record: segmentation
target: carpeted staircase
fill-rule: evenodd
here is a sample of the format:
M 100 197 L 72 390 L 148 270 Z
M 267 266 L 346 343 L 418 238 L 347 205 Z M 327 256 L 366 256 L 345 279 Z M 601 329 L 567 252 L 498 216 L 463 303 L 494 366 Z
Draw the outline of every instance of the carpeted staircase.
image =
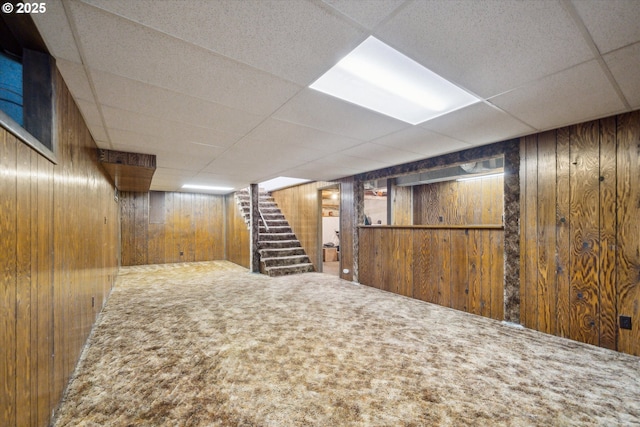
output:
M 267 193 L 261 191 L 259 197 L 259 205 L 264 221 L 260 220 L 259 240 L 260 272 L 269 276 L 279 276 L 309 272 L 313 272 L 314 268 L 305 252 L 286 219 L 271 196 Z M 236 199 L 246 223 L 250 226 L 250 196 L 248 190 L 242 190 L 235 193 Z

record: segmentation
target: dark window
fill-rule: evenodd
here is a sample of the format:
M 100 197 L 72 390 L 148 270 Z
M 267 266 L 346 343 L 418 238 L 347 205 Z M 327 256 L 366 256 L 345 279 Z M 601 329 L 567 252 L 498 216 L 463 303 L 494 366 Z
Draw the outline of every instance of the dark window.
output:
M 27 14 L 14 14 L 0 14 L 0 120 L 4 126 L 26 143 L 55 163 L 53 128 L 54 102 L 53 74 L 55 64 L 33 22 Z
M 22 64 L 19 58 L 11 57 L 4 53 L 0 53 L 0 109 L 20 125 L 24 127 L 23 106 L 23 69 Z

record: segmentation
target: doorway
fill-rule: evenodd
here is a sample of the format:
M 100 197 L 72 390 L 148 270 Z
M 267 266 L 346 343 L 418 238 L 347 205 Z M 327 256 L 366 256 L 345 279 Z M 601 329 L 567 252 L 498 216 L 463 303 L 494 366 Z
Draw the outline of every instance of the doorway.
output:
M 321 266 L 320 271 L 332 275 L 339 276 L 340 272 L 340 188 L 338 184 L 318 190 L 319 205 L 321 211 L 319 216 L 320 222 L 319 227 L 319 235 L 318 266 Z

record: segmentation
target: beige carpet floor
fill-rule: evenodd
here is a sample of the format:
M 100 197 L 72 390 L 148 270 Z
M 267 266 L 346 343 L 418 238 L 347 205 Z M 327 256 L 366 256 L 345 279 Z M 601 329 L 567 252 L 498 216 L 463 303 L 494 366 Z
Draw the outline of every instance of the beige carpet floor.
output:
M 333 276 L 317 273 L 275 278 L 257 275 L 226 261 L 123 268 L 111 296 L 96 325 L 57 415 L 55 426 L 629 426 L 640 425 L 640 358 L 577 343 L 343 281 Z

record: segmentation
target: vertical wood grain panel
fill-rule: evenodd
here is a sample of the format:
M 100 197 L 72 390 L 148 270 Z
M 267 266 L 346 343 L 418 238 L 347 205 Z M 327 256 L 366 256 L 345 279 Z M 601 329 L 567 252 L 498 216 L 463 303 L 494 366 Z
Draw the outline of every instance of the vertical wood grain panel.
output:
M 618 224 L 617 237 L 618 248 L 617 255 L 617 314 L 621 316 L 630 316 L 632 321 L 632 330 L 619 329 L 618 350 L 635 355 L 640 355 L 640 182 L 639 178 L 640 174 L 640 112 L 634 112 L 618 116 L 617 139 L 618 146 L 617 157 L 617 195 L 618 205 L 617 220 Z
M 483 283 L 488 283 L 491 290 L 491 304 L 490 317 L 497 320 L 504 320 L 504 298 L 505 292 L 504 285 L 505 277 L 504 264 L 505 260 L 504 255 L 504 249 L 505 245 L 504 240 L 505 231 L 499 230 L 483 235 L 483 240 L 489 240 L 489 247 L 492 253 L 491 256 L 490 273 L 488 277 L 483 277 Z
M 0 376 L 5 379 L 0 385 L 0 425 L 12 426 L 16 424 L 16 338 L 15 334 L 16 326 L 16 261 L 17 257 L 16 248 L 17 233 L 16 226 L 17 204 L 16 199 L 17 195 L 16 182 L 17 173 L 16 168 L 17 154 L 16 147 L 18 143 L 14 137 L 3 131 L 0 141 L 0 160 L 2 167 L 0 171 L 0 192 L 3 196 L 0 200 L 0 249 L 3 253 L 0 257 L 0 310 L 3 314 L 0 318 Z
M 233 194 L 225 195 L 226 223 L 225 229 L 226 231 L 225 237 L 226 243 L 226 258 L 230 261 L 246 268 L 250 268 L 250 234 L 246 224 L 240 213 L 234 198 Z
M 451 181 L 421 185 L 413 187 L 413 225 L 459 225 L 482 224 L 502 224 L 503 206 L 503 184 L 504 180 L 502 176 L 495 176 L 474 180 L 457 182 Z
M 600 260 L 599 271 L 599 346 L 611 349 L 616 349 L 617 321 L 617 309 L 615 284 L 616 280 L 616 259 L 615 255 L 616 235 L 616 125 L 615 118 L 608 118 L 600 121 L 600 156 L 599 160 L 600 174 L 599 202 L 600 206 L 599 219 L 599 251 Z
M 503 230 L 495 229 L 420 229 L 376 227 L 359 227 L 359 231 L 361 268 L 359 280 L 362 284 L 395 293 L 473 313 L 480 312 L 480 289 L 486 288 L 491 290 L 486 302 L 486 315 L 502 319 L 503 311 Z M 483 245 L 484 239 L 490 243 L 496 265 L 481 272 L 479 265 L 482 255 L 479 250 Z M 472 275 L 476 283 L 468 285 Z M 469 293 L 470 286 L 474 286 L 475 293 Z
M 538 166 L 537 201 L 537 238 L 538 256 L 537 260 L 538 265 L 537 278 L 537 305 L 538 309 L 537 318 L 537 330 L 548 333 L 554 333 L 556 329 L 556 309 L 557 291 L 555 262 L 556 226 L 555 228 L 556 205 L 556 136 L 554 131 L 542 133 L 538 137 Z M 531 285 L 532 292 L 535 286 L 535 281 Z
M 436 232 L 435 229 L 433 234 L 434 260 L 434 265 L 441 267 L 434 270 L 437 275 L 437 296 L 440 305 L 452 307 L 452 291 L 451 286 L 453 261 L 451 248 L 452 240 L 451 230 L 442 230 L 442 232 Z
M 390 186 L 391 192 L 388 196 L 391 202 L 391 218 L 390 225 L 413 225 L 413 208 L 412 197 L 413 193 L 412 188 L 408 186 L 404 187 L 398 187 L 393 181 Z
M 597 345 L 599 321 L 598 308 L 599 226 L 599 164 L 599 131 L 597 121 L 571 127 L 570 152 L 570 183 L 571 187 L 570 206 L 571 247 L 570 258 L 570 290 L 570 337 L 576 340 Z
M 36 181 L 31 170 L 31 156 L 32 150 L 24 144 L 18 144 L 17 149 L 17 175 L 30 178 L 17 180 L 16 217 L 16 273 L 17 277 L 16 296 L 16 326 L 15 330 L 16 336 L 16 424 L 26 426 L 31 424 L 31 315 L 32 261 L 31 257 L 34 244 L 32 240 L 31 221 L 32 182 Z
M 150 211 L 154 209 L 147 192 L 122 192 L 120 195 L 122 246 L 123 265 L 160 264 L 166 263 L 202 261 L 224 259 L 224 248 L 223 244 L 225 237 L 223 208 L 224 200 L 223 196 L 187 193 L 155 192 L 153 197 L 157 199 L 162 195 L 163 203 L 156 203 L 164 207 L 163 222 L 150 223 Z M 153 216 L 161 216 L 157 212 Z M 179 251 L 183 251 L 182 257 Z
M 522 231 L 521 246 L 521 272 L 522 276 L 520 293 L 521 297 L 521 320 L 524 325 L 530 328 L 537 329 L 537 320 L 538 301 L 537 294 L 538 272 L 537 266 L 538 254 L 537 229 L 538 191 L 538 166 L 537 135 L 524 137 L 525 155 L 524 173 L 521 177 L 522 182 L 524 207 L 521 222 Z
M 457 230 L 451 230 L 451 307 L 458 310 L 464 311 L 468 311 L 469 303 L 469 263 L 468 230 Z
M 482 307 L 481 288 L 483 280 L 482 277 L 482 246 L 483 234 L 478 229 L 468 230 L 468 262 L 469 266 L 468 291 L 468 310 L 470 313 L 480 315 L 482 311 Z
M 557 300 L 556 304 L 557 334 L 563 337 L 570 337 L 570 242 L 570 198 L 571 194 L 570 177 L 570 136 L 569 127 L 557 130 L 556 143 L 556 259 Z
M 37 288 L 37 312 L 32 314 L 32 320 L 36 321 L 37 333 L 34 339 L 37 347 L 35 396 L 37 396 L 37 413 L 38 425 L 47 425 L 52 409 L 58 402 L 52 399 L 55 394 L 52 390 L 54 386 L 54 361 L 51 356 L 54 352 L 54 330 L 53 313 L 55 309 L 53 288 L 55 271 L 52 256 L 55 241 L 53 233 L 55 229 L 53 224 L 54 216 L 54 194 L 53 165 L 42 156 L 38 156 L 38 182 L 37 197 L 38 201 L 36 214 L 31 213 L 37 224 L 37 251 L 38 255 Z M 113 273 L 116 266 L 106 262 L 104 267 Z M 113 233 L 108 236 L 113 243 L 117 235 Z M 104 254 L 115 258 L 115 246 L 113 246 L 114 252 Z M 116 208 L 114 203 L 111 208 Z
M 418 229 L 413 231 L 413 293 L 412 297 L 424 301 L 433 302 L 433 289 L 437 286 L 437 282 L 434 278 L 434 269 L 431 264 L 432 258 L 430 255 L 431 249 L 431 230 L 423 229 Z M 366 248 L 363 248 L 363 253 L 371 253 L 367 246 Z M 365 262 L 367 258 L 365 256 L 361 262 Z

